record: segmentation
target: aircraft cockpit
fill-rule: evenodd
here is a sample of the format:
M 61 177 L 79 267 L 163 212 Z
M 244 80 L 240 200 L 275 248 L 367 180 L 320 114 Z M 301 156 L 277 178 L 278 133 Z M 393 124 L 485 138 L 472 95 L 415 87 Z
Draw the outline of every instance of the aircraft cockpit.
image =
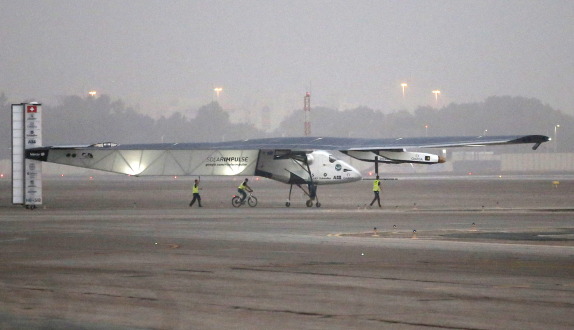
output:
M 103 142 L 101 143 L 96 143 L 89 146 L 90 147 L 107 148 L 114 147 L 119 145 L 118 143 L 108 142 Z

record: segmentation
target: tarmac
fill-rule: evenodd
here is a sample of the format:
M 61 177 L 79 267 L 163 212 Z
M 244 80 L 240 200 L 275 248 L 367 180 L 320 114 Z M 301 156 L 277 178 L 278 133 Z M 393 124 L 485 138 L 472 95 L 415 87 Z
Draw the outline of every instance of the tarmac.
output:
M 306 198 L 294 187 L 290 208 L 285 207 L 290 186 L 264 179 L 251 180 L 259 205 L 233 208 L 230 202 L 242 178 L 201 178 L 202 208 L 188 206 L 193 178 L 140 178 L 117 176 L 51 177 L 44 180 L 44 204 L 33 210 L 11 204 L 10 178 L 0 179 L 0 329 L 363 329 L 384 328 L 401 329 L 574 329 L 574 180 L 549 177 L 436 177 L 382 181 L 382 208 L 370 206 L 372 181 L 319 187 L 320 208 L 304 206 Z

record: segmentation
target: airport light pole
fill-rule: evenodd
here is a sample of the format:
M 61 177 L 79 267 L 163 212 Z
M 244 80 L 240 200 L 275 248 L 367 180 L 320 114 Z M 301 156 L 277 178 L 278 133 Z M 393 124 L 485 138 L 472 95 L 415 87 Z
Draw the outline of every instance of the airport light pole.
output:
M 558 129 L 560 128 L 560 124 L 556 124 L 555 126 L 554 124 L 554 152 L 557 152 L 558 150 Z
M 407 83 L 401 83 L 402 90 L 403 100 L 405 100 L 405 88 L 408 86 Z
M 217 87 L 213 89 L 216 94 L 217 101 L 219 101 L 219 96 L 221 91 L 222 93 L 223 88 L 219 87 Z
M 436 106 L 438 109 L 438 95 L 442 92 L 439 90 L 434 90 L 432 92 L 435 96 Z

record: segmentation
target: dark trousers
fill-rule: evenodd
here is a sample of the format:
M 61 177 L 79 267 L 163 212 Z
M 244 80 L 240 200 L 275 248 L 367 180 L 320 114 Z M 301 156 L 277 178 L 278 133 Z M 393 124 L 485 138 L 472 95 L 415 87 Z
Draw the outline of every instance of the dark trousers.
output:
M 193 193 L 193 198 L 190 203 L 189 205 L 191 208 L 197 199 L 199 207 L 202 207 L 201 202 L 201 198 L 199 194 L 200 193 Z
M 378 206 L 381 207 L 381 205 L 379 191 L 374 191 L 374 198 L 370 204 L 371 207 L 374 203 L 376 201 L 378 202 Z
M 238 191 L 241 195 L 242 196 L 241 198 L 241 202 L 243 203 L 245 199 L 247 196 L 247 195 L 244 190 L 240 189 L 238 189 Z

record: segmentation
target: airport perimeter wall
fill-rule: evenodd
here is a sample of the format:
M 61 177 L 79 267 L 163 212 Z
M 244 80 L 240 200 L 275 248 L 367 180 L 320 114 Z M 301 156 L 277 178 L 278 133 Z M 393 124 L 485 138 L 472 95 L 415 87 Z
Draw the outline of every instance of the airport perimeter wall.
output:
M 450 158 L 450 160 L 453 165 L 453 170 L 464 171 L 465 168 L 472 167 L 493 171 L 510 172 L 549 172 L 553 173 L 574 172 L 574 153 L 536 153 L 514 154 L 495 154 L 492 152 L 453 152 Z
M 459 173 L 488 174 L 513 173 L 574 173 L 574 153 L 547 153 L 537 152 L 521 154 L 495 154 L 494 152 L 456 151 L 451 153 L 447 154 L 447 162 L 443 164 L 429 165 L 417 165 L 411 166 L 410 164 L 390 165 L 385 165 L 381 168 L 383 172 L 392 173 L 410 174 L 419 173 L 442 173 L 446 174 L 450 173 L 461 174 Z M 368 174 L 374 171 L 374 165 L 351 160 L 352 165 L 357 167 L 363 174 Z
M 522 171 L 545 172 L 574 172 L 574 153 L 549 153 L 543 154 L 505 154 L 501 155 L 501 171 Z

